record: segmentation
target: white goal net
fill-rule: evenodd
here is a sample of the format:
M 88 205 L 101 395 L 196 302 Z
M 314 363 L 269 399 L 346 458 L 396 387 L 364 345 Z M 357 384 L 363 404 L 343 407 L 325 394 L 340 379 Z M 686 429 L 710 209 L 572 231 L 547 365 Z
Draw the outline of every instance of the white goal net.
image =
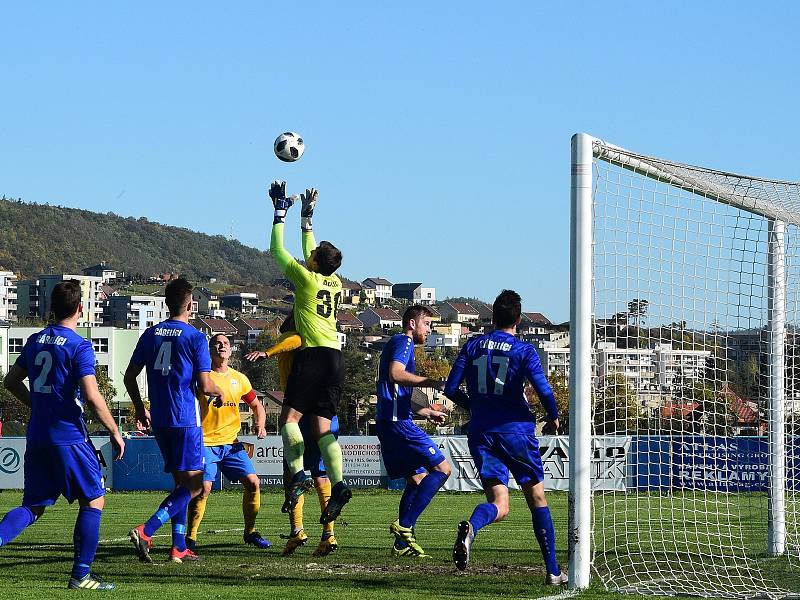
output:
M 730 597 L 783 596 L 800 589 L 798 513 L 800 493 L 800 184 L 731 174 L 636 154 L 585 136 L 584 142 L 591 145 L 591 175 L 584 169 L 584 184 L 590 180 L 591 219 L 589 240 L 573 231 L 573 252 L 591 256 L 591 289 L 581 289 L 573 272 L 573 299 L 591 293 L 591 344 L 572 344 L 574 351 L 591 351 L 590 372 L 573 358 L 573 382 L 591 380 L 583 399 L 592 407 L 588 425 L 593 435 L 622 435 L 629 439 L 624 492 L 594 492 L 591 509 L 591 571 L 610 589 L 647 594 Z M 581 336 L 573 308 L 573 335 Z M 573 411 L 570 424 L 584 417 Z

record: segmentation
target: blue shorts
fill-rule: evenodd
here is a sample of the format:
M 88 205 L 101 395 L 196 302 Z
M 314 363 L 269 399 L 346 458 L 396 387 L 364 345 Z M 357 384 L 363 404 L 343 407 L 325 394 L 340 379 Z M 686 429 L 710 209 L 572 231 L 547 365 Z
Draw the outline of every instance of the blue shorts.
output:
M 446 459 L 439 448 L 426 433 L 410 420 L 400 421 L 377 421 L 377 435 L 381 444 L 381 453 L 389 478 L 394 479 L 408 476 L 419 472 L 423 468 L 429 471 Z
M 157 442 L 164 460 L 164 472 L 171 473 L 187 471 L 204 471 L 204 451 L 202 427 L 164 427 L 153 429 L 153 434 Z
M 256 473 L 253 464 L 244 446 L 240 441 L 235 443 L 216 446 L 206 446 L 204 450 L 205 460 L 204 481 L 214 481 L 219 470 L 231 481 L 238 481 L 250 475 Z
M 28 446 L 25 451 L 24 468 L 24 481 L 23 506 L 46 506 L 53 505 L 61 494 L 71 503 L 77 499 L 93 500 L 105 494 L 99 460 L 95 450 L 91 443 L 87 441 L 76 444 L 63 446 L 47 445 Z
M 304 454 L 303 458 L 304 464 L 304 470 L 310 472 L 312 477 L 326 477 L 327 475 L 319 447 L 311 432 L 311 422 L 309 418 L 303 417 L 299 423 L 304 442 Z M 338 440 L 339 434 L 339 425 L 338 416 L 334 415 L 331 421 L 331 431 Z M 288 466 L 284 460 L 284 470 L 288 472 Z
M 509 480 L 509 470 L 519 485 L 531 482 L 537 483 L 544 480 L 544 474 L 538 440 L 534 434 L 481 432 L 483 433 L 469 434 L 468 439 L 469 448 L 482 482 L 486 484 L 488 480 L 497 480 L 507 487 Z

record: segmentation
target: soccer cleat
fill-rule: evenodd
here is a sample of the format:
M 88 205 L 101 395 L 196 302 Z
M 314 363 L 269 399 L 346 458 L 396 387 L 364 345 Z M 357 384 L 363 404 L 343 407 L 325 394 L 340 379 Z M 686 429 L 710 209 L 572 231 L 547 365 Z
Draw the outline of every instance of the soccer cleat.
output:
M 314 486 L 312 478 L 303 471 L 299 471 L 294 477 L 291 485 L 286 496 L 286 499 L 282 508 L 282 512 L 290 512 L 295 506 L 299 498 L 306 492 L 311 490 Z
M 282 552 L 282 556 L 289 556 L 294 553 L 295 550 L 306 543 L 309 538 L 303 529 L 302 529 L 287 537 L 285 536 L 281 536 L 288 540 Z
M 68 584 L 68 589 L 106 590 L 112 590 L 116 589 L 116 585 L 112 583 L 103 581 L 101 578 L 91 573 L 89 573 L 81 578 L 71 577 Z
M 272 547 L 272 543 L 267 539 L 262 537 L 258 531 L 255 531 L 249 534 L 244 534 L 243 539 L 246 544 L 252 545 L 257 547 L 261 549 L 268 549 Z
M 564 571 L 562 569 L 560 575 L 555 575 L 548 573 L 545 578 L 545 585 L 557 586 L 558 585 L 566 585 L 568 582 L 568 574 Z
M 312 556 L 317 557 L 321 557 L 326 556 L 337 550 L 338 544 L 334 536 L 330 535 L 321 539 L 317 548 L 312 552 Z
M 152 547 L 152 538 L 144 533 L 144 525 L 140 525 L 129 532 L 129 537 L 135 548 L 138 556 L 141 562 L 152 563 L 152 558 L 148 555 Z
M 395 536 L 396 543 L 393 547 L 393 555 L 397 557 L 429 557 L 415 539 L 415 534 L 414 529 L 401 526 L 398 519 L 390 525 L 389 531 Z
M 339 482 L 333 487 L 332 494 L 325 509 L 322 513 L 320 519 L 320 523 L 324 525 L 336 520 L 339 516 L 342 510 L 352 497 L 352 492 L 343 482 Z
M 472 524 L 468 521 L 463 521 L 459 523 L 457 536 L 453 550 L 453 560 L 456 566 L 460 570 L 465 570 L 469 562 L 470 556 L 470 550 L 475 536 Z
M 176 563 L 181 563 L 185 562 L 200 561 L 201 557 L 193 551 L 188 548 L 182 551 L 173 546 L 170 551 L 169 558 L 170 561 Z

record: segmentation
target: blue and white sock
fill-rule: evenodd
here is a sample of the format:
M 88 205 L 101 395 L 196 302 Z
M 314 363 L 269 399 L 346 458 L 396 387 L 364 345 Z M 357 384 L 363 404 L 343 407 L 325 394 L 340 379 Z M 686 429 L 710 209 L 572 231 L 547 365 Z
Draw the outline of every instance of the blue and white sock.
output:
M 182 551 L 186 550 L 187 510 L 184 510 L 174 515 L 171 520 L 172 524 L 172 544 L 178 551 Z
M 176 487 L 165 499 L 161 504 L 157 510 L 144 525 L 144 534 L 151 537 L 160 527 L 181 511 L 185 514 L 187 506 L 191 498 L 191 493 L 187 488 L 181 487 Z
M 532 512 L 532 519 L 535 535 L 541 549 L 542 554 L 547 570 L 549 574 L 560 575 L 560 569 L 556 559 L 555 550 L 555 535 L 553 522 L 549 507 L 544 507 L 535 508 Z
M 494 522 L 498 514 L 498 509 L 493 503 L 483 503 L 476 506 L 469 520 L 472 525 L 475 535 L 482 528 Z
M 0 522 L 0 546 L 6 545 L 16 538 L 26 528 L 35 522 L 37 517 L 29 507 L 20 506 L 9 511 Z
M 100 509 L 89 507 L 81 507 L 76 520 L 73 539 L 74 543 L 74 560 L 72 572 L 72 578 L 81 579 L 89 573 L 94 560 L 100 536 L 100 525 L 102 513 Z

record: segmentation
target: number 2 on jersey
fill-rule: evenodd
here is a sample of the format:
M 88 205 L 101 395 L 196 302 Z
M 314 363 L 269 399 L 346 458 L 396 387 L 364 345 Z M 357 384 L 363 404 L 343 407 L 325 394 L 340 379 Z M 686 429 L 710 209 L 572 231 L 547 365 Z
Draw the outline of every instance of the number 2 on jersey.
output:
M 53 391 L 51 385 L 45 385 L 49 374 L 52 368 L 52 356 L 49 351 L 43 350 L 36 355 L 34 362 L 36 366 L 42 366 L 42 369 L 39 375 L 33 383 L 33 389 L 35 393 L 49 394 Z
M 171 368 L 171 352 L 172 342 L 164 342 L 160 347 L 154 363 L 154 370 L 160 370 L 163 376 L 168 376 Z
M 493 356 L 492 361 L 492 365 L 498 365 L 497 374 L 494 380 L 492 391 L 492 395 L 502 395 L 509 364 L 509 357 L 503 356 Z M 477 367 L 478 371 L 478 382 L 479 393 L 483 394 L 487 394 L 488 384 L 487 379 L 489 374 L 488 363 L 488 355 L 483 355 L 473 361 L 473 365 Z

